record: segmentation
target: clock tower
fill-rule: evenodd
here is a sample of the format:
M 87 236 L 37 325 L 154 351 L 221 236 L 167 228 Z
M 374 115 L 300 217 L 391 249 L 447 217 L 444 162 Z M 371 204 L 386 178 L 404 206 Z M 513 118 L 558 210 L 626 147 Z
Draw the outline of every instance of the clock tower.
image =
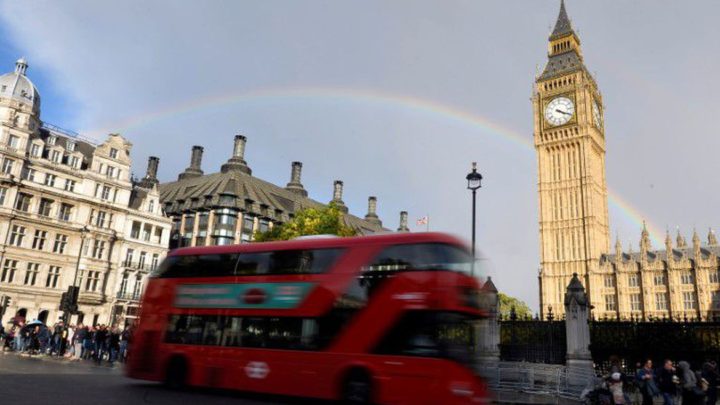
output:
M 601 255 L 609 252 L 609 232 L 605 167 L 605 146 L 602 96 L 593 77 L 584 65 L 579 38 L 572 27 L 562 0 L 559 15 L 549 39 L 547 63 L 542 73 L 536 78 L 532 100 L 534 115 L 534 143 L 537 154 L 538 174 L 540 247 L 541 262 L 540 277 L 540 309 L 542 317 L 547 316 L 549 307 L 555 315 L 563 314 L 565 290 L 574 272 L 578 274 L 588 292 L 592 291 L 592 272 L 598 267 Z M 599 306 L 598 298 L 590 295 L 591 304 Z

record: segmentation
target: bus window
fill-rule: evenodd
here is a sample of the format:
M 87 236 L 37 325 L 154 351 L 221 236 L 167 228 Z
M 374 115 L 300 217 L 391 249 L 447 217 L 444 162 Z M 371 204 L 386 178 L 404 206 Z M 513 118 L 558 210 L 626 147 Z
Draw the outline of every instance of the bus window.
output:
M 164 278 L 183 277 L 207 277 L 230 276 L 234 274 L 238 256 L 237 254 L 211 254 L 209 255 L 193 255 L 171 256 L 166 258 L 153 276 Z
M 474 345 L 474 331 L 473 320 L 468 316 L 457 313 L 447 312 L 415 311 L 408 311 L 388 334 L 381 341 L 373 352 L 377 354 L 412 356 L 446 358 L 466 365 L 471 362 L 473 357 L 472 349 Z
M 241 254 L 239 257 L 236 272 L 237 275 L 244 275 L 267 274 L 268 270 L 268 265 L 270 258 L 270 252 L 265 253 L 253 253 Z
M 318 274 L 327 272 L 342 253 L 342 249 L 317 249 L 313 250 L 292 250 L 276 251 L 271 253 L 269 269 L 269 274 Z
M 364 273 L 372 273 L 393 272 L 411 270 L 451 270 L 469 273 L 472 262 L 472 256 L 460 248 L 450 245 L 435 243 L 426 243 L 422 244 L 404 244 L 391 246 L 383 250 L 373 261 L 371 265 L 364 268 Z

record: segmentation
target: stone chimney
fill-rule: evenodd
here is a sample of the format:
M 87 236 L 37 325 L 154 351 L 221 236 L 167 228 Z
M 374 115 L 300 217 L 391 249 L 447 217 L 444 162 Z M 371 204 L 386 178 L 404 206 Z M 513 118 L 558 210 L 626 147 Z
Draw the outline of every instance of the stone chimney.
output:
M 308 193 L 304 188 L 301 182 L 302 162 L 296 161 L 292 162 L 291 171 L 291 178 L 290 182 L 286 185 L 286 189 L 307 198 Z
M 154 156 L 149 156 L 148 163 L 145 177 L 140 181 L 140 187 L 151 188 L 159 183 L 157 178 L 157 174 L 159 163 L 159 158 Z
M 349 211 L 342 199 L 343 189 L 343 181 L 339 180 L 334 180 L 333 198 L 331 202 L 338 206 L 338 207 L 342 212 L 346 213 Z
M 408 223 L 408 213 L 405 211 L 401 211 L 400 214 L 400 221 L 399 228 L 396 230 L 399 232 L 409 232 Z
M 202 146 L 195 145 L 192 149 L 191 159 L 190 166 L 182 173 L 178 176 L 178 180 L 180 180 L 202 176 L 204 174 L 201 168 L 202 161 L 202 157 L 204 149 Z
M 236 135 L 234 139 L 233 155 L 221 168 L 221 172 L 225 173 L 231 171 L 238 171 L 249 175 L 253 174 L 251 170 L 244 159 L 244 156 L 247 139 L 244 135 Z
M 377 208 L 377 198 L 374 196 L 370 196 L 368 199 L 368 211 L 364 219 L 369 222 L 378 226 L 382 226 L 382 223 L 378 216 L 376 212 Z

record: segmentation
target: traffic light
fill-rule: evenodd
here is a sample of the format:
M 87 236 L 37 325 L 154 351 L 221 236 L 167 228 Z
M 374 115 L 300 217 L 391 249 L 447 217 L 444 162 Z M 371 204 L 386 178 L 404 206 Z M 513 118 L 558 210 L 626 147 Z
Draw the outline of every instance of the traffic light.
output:
M 77 312 L 78 307 L 77 305 L 79 293 L 79 287 L 75 286 L 69 286 L 67 292 L 63 292 L 61 297 L 60 304 L 60 310 L 64 312 L 73 313 Z
M 65 312 L 67 309 L 67 293 L 65 292 L 63 292 L 61 296 L 60 304 L 59 306 L 59 310 Z

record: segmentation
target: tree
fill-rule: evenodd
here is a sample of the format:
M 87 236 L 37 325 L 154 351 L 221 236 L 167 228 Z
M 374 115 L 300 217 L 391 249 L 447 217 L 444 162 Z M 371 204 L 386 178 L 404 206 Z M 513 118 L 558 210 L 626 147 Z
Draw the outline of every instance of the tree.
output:
M 511 308 L 515 307 L 514 308 L 518 318 L 523 318 L 532 316 L 532 313 L 528 305 L 524 302 L 516 298 L 507 295 L 502 293 L 498 293 L 499 307 L 499 313 L 504 317 L 510 316 Z
M 289 240 L 301 236 L 327 234 L 341 236 L 354 236 L 357 232 L 353 229 L 345 225 L 343 221 L 343 214 L 335 203 L 330 203 L 329 205 L 318 208 L 308 208 L 298 211 L 290 221 L 276 226 L 265 232 L 256 232 L 253 239 L 258 242 L 285 240 Z

